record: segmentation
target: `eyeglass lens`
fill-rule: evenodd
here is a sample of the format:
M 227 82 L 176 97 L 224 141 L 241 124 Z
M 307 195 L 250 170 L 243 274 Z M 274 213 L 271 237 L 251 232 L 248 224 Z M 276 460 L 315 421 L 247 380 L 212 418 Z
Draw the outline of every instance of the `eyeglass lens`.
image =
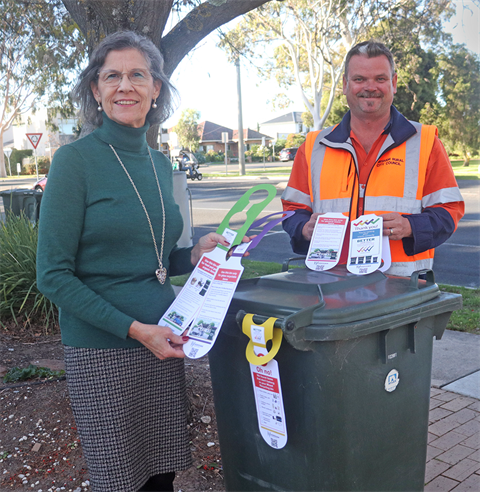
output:
M 128 78 L 133 85 L 144 85 L 148 83 L 150 79 L 151 75 L 147 72 L 143 70 L 133 70 L 127 73 L 123 73 L 116 71 L 110 70 L 108 71 L 103 71 L 99 73 L 100 80 L 107 85 L 115 86 L 120 85 L 123 75 L 127 75 Z

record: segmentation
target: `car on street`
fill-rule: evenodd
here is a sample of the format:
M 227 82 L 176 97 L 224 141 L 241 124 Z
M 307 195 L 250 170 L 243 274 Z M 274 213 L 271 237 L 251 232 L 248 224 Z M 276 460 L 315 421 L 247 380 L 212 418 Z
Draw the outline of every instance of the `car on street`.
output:
M 287 161 L 292 160 L 294 159 L 298 149 L 298 147 L 293 147 L 291 148 L 286 148 L 280 151 L 279 156 L 280 157 L 280 161 Z
M 42 192 L 44 191 L 47 180 L 47 176 L 49 175 L 44 175 L 46 176 L 42 178 L 37 181 L 32 187 L 35 191 L 39 191 Z

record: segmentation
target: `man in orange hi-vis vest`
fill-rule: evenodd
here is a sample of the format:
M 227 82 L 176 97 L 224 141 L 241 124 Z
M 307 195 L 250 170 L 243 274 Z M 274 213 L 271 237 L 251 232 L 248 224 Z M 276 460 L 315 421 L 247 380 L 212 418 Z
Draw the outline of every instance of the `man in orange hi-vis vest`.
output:
M 389 236 L 392 260 L 391 266 L 386 274 L 408 276 L 415 271 L 433 267 L 434 248 L 447 240 L 453 233 L 464 212 L 464 203 L 456 182 L 448 156 L 438 136 L 436 127 L 408 121 L 392 104 L 397 85 L 394 61 L 391 52 L 381 43 L 369 41 L 355 45 L 347 55 L 343 80 L 343 88 L 350 110 L 337 126 L 310 133 L 297 152 L 288 184 L 282 196 L 283 210 L 296 210 L 295 214 L 283 222 L 283 227 L 290 236 L 293 250 L 299 254 L 306 254 L 318 215 L 329 212 L 339 212 L 354 220 L 360 215 L 373 213 L 383 217 L 383 234 Z M 345 243 L 340 262 L 345 264 L 347 247 Z

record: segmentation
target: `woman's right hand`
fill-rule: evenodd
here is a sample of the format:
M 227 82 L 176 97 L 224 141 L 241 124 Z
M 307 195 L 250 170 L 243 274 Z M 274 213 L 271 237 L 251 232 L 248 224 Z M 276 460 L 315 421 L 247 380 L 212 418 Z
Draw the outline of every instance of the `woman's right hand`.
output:
M 184 358 L 183 345 L 188 341 L 188 337 L 182 337 L 173 333 L 169 327 L 164 326 L 144 324 L 135 320 L 130 327 L 128 334 L 129 337 L 139 341 L 159 359 L 174 358 Z

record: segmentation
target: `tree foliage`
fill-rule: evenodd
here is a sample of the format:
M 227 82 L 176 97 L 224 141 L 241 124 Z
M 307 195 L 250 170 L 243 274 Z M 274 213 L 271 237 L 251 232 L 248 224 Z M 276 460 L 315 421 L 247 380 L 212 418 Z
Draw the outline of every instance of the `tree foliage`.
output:
M 192 152 L 194 152 L 199 148 L 200 136 L 198 130 L 198 121 L 200 117 L 200 113 L 193 109 L 186 109 L 182 111 L 179 121 L 173 130 L 176 132 L 179 142 L 182 147 L 187 148 Z
M 84 54 L 84 49 L 79 32 L 60 2 L 50 1 L 37 2 L 24 0 L 0 0 L 0 10 L 2 14 L 0 18 L 0 149 L 3 148 L 3 135 L 10 128 L 17 117 L 35 107 L 40 101 L 55 104 L 60 111 L 67 113 L 72 108 L 66 89 L 69 85 L 68 77 L 71 71 L 78 69 Z M 2 151 L 0 157 L 0 177 L 7 176 Z
M 286 0 L 280 3 L 276 2 L 268 3 L 246 15 L 234 29 L 226 34 L 220 44 L 233 59 L 241 53 L 261 61 L 261 74 L 267 77 L 275 77 L 282 87 L 295 85 L 300 91 L 305 107 L 313 117 L 313 128 L 318 129 L 324 126 L 335 99 L 338 84 L 343 75 L 345 55 L 354 44 L 369 38 L 374 33 L 382 39 L 395 40 L 399 44 L 416 33 L 418 40 L 430 36 L 432 42 L 439 37 L 441 20 L 452 13 L 449 0 L 342 0 Z M 265 47 L 270 45 L 273 57 L 264 57 Z M 387 30 L 390 25 L 398 26 L 392 34 Z
M 473 153 L 478 153 L 480 146 L 480 132 L 479 128 L 480 120 L 480 57 L 469 51 L 462 45 L 454 45 L 448 52 L 439 55 L 436 70 L 438 78 L 439 95 L 438 102 L 426 105 L 421 114 L 421 122 L 435 124 L 439 129 L 440 137 L 450 152 L 460 152 L 463 157 L 465 166 L 469 165 L 470 158 Z

